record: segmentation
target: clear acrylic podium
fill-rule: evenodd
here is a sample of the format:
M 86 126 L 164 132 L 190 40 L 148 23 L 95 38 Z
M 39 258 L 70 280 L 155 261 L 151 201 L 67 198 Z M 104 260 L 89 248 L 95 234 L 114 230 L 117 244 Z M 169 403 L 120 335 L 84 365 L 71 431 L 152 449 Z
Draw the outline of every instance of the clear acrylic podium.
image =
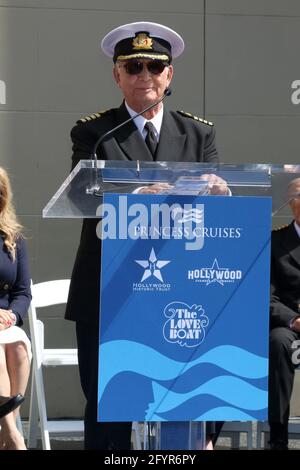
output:
M 267 196 L 272 197 L 273 216 L 276 220 L 275 225 L 289 222 L 291 218 L 288 208 L 287 188 L 290 181 L 300 176 L 300 165 L 242 164 L 244 165 L 173 162 L 142 162 L 105 161 L 81 160 L 48 203 L 43 211 L 43 218 L 98 218 L 97 210 L 102 201 L 104 192 L 115 193 L 132 193 L 140 187 L 158 183 L 168 183 L 169 187 L 165 190 L 163 194 L 197 195 L 208 196 L 212 194 L 203 174 L 216 174 L 225 180 L 234 196 L 253 196 L 260 197 Z M 195 422 L 162 422 L 148 424 L 155 437 L 154 444 L 149 444 L 155 449 L 200 449 L 205 447 L 205 423 Z
M 300 165 L 280 164 L 219 164 L 176 162 L 140 162 L 106 161 L 98 160 L 96 164 L 93 160 L 81 160 L 49 201 L 43 210 L 43 218 L 97 218 L 97 210 L 104 192 L 123 193 L 131 193 L 139 187 L 157 183 L 168 183 L 172 185 L 182 177 L 196 178 L 204 174 L 211 173 L 218 175 L 226 181 L 234 195 L 243 196 L 271 196 L 273 200 L 273 215 L 285 221 L 289 216 L 289 212 L 286 207 L 282 207 L 287 201 L 286 190 L 290 181 L 300 176 Z M 180 194 L 196 194 L 194 189 L 186 188 L 184 193 L 181 185 Z M 202 195 L 210 195 L 203 184 L 200 189 Z

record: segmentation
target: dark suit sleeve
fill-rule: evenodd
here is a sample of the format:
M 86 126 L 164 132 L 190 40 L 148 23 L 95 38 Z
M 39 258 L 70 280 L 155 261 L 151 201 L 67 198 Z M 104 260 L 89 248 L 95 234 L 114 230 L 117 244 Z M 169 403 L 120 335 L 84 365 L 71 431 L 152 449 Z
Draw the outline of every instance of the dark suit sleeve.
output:
M 17 242 L 16 256 L 17 270 L 17 274 L 15 282 L 11 289 L 9 297 L 9 307 L 17 317 L 17 323 L 19 326 L 23 324 L 23 320 L 27 313 L 31 300 L 30 278 L 28 258 L 26 246 L 24 239 L 18 239 Z
M 276 294 L 276 290 L 271 285 L 271 290 L 270 313 L 270 328 L 281 327 L 290 327 L 292 320 L 298 316 L 298 312 L 295 312 L 283 303 L 281 302 L 279 298 Z
M 96 137 L 92 135 L 84 125 L 78 123 L 71 131 L 71 139 L 73 144 L 72 148 L 73 152 L 72 157 L 72 171 L 81 159 L 90 159 L 92 151 L 93 146 L 96 140 Z
M 211 162 L 218 163 L 219 161 L 218 154 L 216 146 L 216 132 L 214 128 L 215 127 L 211 127 L 209 132 L 206 137 L 205 143 L 204 154 L 204 161 L 207 162 Z
M 296 312 L 284 303 L 281 300 L 280 291 L 280 286 L 276 276 L 276 260 L 272 259 L 271 264 L 271 274 L 270 297 L 270 328 L 281 327 L 290 327 L 291 321 L 299 314 Z

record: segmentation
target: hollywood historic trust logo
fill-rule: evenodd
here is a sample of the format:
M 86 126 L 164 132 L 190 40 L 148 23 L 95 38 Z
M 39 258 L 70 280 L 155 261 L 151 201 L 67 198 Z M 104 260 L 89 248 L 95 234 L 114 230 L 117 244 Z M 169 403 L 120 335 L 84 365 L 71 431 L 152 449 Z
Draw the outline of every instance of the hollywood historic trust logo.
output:
M 165 292 L 169 291 L 171 287 L 170 283 L 165 282 L 161 270 L 171 262 L 171 260 L 161 260 L 157 258 L 154 248 L 152 247 L 149 255 L 147 259 L 138 260 L 134 260 L 143 270 L 142 276 L 139 282 L 133 282 L 133 292 Z
M 152 248 L 148 260 L 135 260 L 135 262 L 141 266 L 143 269 L 144 267 L 144 272 L 142 278 L 140 282 L 142 282 L 149 278 L 149 277 L 153 276 L 157 279 L 162 282 L 164 282 L 161 273 L 161 269 L 172 261 L 168 260 L 158 260 L 155 253 L 154 248 Z

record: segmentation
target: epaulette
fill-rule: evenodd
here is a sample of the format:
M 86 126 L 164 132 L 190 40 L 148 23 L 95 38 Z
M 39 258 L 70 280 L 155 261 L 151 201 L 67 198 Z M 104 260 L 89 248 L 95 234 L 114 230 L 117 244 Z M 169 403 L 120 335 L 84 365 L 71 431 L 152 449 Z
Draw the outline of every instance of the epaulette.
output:
M 105 115 L 110 112 L 110 109 L 106 110 L 100 111 L 90 115 L 86 116 L 82 118 L 77 121 L 77 125 L 79 123 L 83 123 L 91 121 L 99 118 L 104 116 Z
M 215 125 L 210 121 L 208 121 L 202 118 L 195 116 L 190 113 L 179 110 L 181 111 L 176 111 L 179 113 L 184 116 L 191 118 L 202 123 L 206 124 L 210 126 L 211 126 Z
M 274 232 L 276 232 L 288 227 L 289 225 L 290 224 L 285 224 L 283 225 L 273 229 Z

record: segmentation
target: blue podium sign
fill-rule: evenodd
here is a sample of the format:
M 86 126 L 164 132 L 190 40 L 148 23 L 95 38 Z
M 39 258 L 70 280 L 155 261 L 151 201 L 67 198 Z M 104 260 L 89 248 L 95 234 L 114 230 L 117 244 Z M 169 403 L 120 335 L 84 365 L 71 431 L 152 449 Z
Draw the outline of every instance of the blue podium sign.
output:
M 269 278 L 271 219 L 271 198 L 244 197 L 156 195 L 126 195 L 106 194 L 98 213 L 102 219 L 97 229 L 102 239 L 98 401 L 98 421 L 151 421 L 266 420 L 268 403 Z

